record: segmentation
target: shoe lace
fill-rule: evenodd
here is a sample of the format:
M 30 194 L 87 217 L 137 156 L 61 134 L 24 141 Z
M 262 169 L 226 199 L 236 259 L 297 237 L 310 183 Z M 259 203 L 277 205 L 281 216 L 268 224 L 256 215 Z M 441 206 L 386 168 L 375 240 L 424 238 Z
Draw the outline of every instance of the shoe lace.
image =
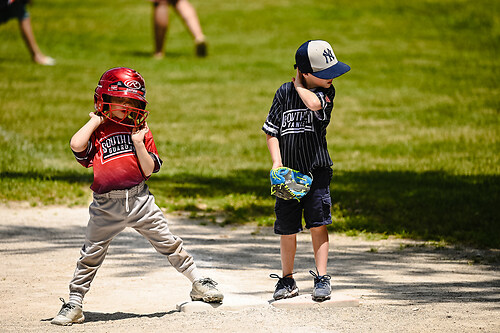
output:
M 270 274 L 271 279 L 272 278 L 277 278 L 278 280 L 278 281 L 275 286 L 276 287 L 285 288 L 290 289 L 290 285 L 285 282 L 288 277 L 293 276 L 294 273 L 291 273 L 281 277 L 277 274 L 274 273 Z
M 62 302 L 63 304 L 59 313 L 60 314 L 66 314 L 66 313 L 76 307 L 72 304 L 68 302 L 67 304 L 63 298 L 59 298 Z
M 211 288 L 215 289 L 217 287 L 215 287 L 218 283 L 213 280 L 210 278 L 203 278 L 198 281 L 203 285 L 206 286 L 209 288 Z
M 309 272 L 314 278 L 315 286 L 321 288 L 327 287 L 330 280 L 331 280 L 331 276 L 326 274 L 322 276 L 319 275 L 319 272 L 318 274 L 311 270 Z

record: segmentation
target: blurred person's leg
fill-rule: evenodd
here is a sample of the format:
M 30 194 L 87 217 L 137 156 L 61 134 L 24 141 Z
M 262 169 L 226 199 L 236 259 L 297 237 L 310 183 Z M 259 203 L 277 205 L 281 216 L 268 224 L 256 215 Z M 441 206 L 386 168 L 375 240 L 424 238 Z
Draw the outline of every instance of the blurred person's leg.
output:
M 165 39 L 168 28 L 169 19 L 168 18 L 168 2 L 165 0 L 157 0 L 153 5 L 153 11 L 154 31 L 155 45 L 154 58 L 162 58 L 163 56 Z
M 169 0 L 174 6 L 180 17 L 181 17 L 194 40 L 196 48 L 196 54 L 203 57 L 207 55 L 205 36 L 204 36 L 198 16 L 196 11 L 192 4 L 187 0 Z
M 27 46 L 32 58 L 35 63 L 44 65 L 48 65 L 50 66 L 55 64 L 55 60 L 52 58 L 44 55 L 39 48 L 32 30 L 31 21 L 30 17 L 27 17 L 20 20 L 19 19 L 19 23 L 21 34 Z

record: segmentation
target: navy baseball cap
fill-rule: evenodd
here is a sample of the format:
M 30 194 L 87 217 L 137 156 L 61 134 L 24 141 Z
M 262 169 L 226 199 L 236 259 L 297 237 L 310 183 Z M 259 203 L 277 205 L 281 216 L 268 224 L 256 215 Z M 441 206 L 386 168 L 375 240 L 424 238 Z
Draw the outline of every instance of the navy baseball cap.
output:
M 331 46 L 328 42 L 321 40 L 309 40 L 301 45 L 296 52 L 295 57 L 296 65 L 295 63 L 294 68 L 298 68 L 302 73 L 309 73 L 321 79 L 332 79 L 346 73 L 351 69 L 350 66 L 342 62 L 338 61 Z

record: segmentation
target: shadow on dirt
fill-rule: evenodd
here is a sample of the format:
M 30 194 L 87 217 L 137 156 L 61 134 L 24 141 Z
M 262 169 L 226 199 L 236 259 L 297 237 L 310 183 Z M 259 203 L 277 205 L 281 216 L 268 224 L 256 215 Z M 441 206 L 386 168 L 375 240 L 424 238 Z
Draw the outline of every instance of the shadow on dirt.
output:
M 160 312 L 148 314 L 141 314 L 118 312 L 111 313 L 89 312 L 85 311 L 85 322 L 88 323 L 92 322 L 109 321 L 114 321 L 127 319 L 140 318 L 160 318 L 177 312 L 179 311 L 174 310 L 167 312 Z
M 359 289 L 368 290 L 369 297 L 398 301 L 405 300 L 417 303 L 473 302 L 499 303 L 500 280 L 498 276 L 499 261 L 488 260 L 489 256 L 498 257 L 496 252 L 463 249 L 439 248 L 428 246 L 401 247 L 379 252 L 370 250 L 368 245 L 352 243 L 345 245 L 332 244 L 330 259 L 333 290 L 343 292 Z M 244 230 L 210 225 L 204 226 L 188 219 L 172 221 L 171 231 L 183 238 L 186 248 L 190 252 L 201 269 L 223 270 L 230 274 L 232 270 L 242 270 L 266 272 L 260 278 L 267 278 L 270 273 L 280 273 L 279 238 L 268 228 L 260 228 L 262 232 L 255 232 L 249 226 Z M 38 255 L 43 252 L 72 248 L 75 252 L 75 259 L 83 241 L 84 227 L 34 227 L 0 226 L 0 244 L 9 244 L 0 250 L 1 256 Z M 115 276 L 120 277 L 143 276 L 162 269 L 173 269 L 165 258 L 154 250 L 146 239 L 134 231 L 121 232 L 112 242 L 106 260 L 106 265 L 111 270 L 115 267 L 120 268 Z M 298 247 L 295 270 L 298 274 L 297 281 L 302 291 L 309 292 L 312 288 L 312 277 L 305 273 L 315 268 L 310 242 L 301 241 Z M 127 319 L 139 315 L 122 313 L 107 314 L 89 313 L 88 321 Z M 255 295 L 269 296 L 274 288 L 275 280 L 269 278 L 269 287 L 265 290 L 255 290 Z M 465 279 L 442 280 L 446 276 L 465 275 Z M 29 248 L 17 245 L 30 242 Z M 146 315 L 163 317 L 166 313 Z M 399 278 L 387 279 L 388 274 Z M 455 272 L 458 264 L 460 272 Z
M 396 250 L 385 253 L 373 253 L 369 251 L 355 251 L 344 252 L 339 248 L 331 257 L 331 264 L 334 274 L 332 279 L 339 284 L 332 283 L 334 291 L 343 291 L 357 289 L 365 289 L 375 291 L 367 298 L 380 298 L 397 301 L 405 300 L 414 303 L 482 302 L 496 304 L 500 303 L 500 280 L 497 273 L 500 267 L 498 253 L 484 252 L 469 252 L 465 250 L 456 250 L 447 248 L 437 249 L 430 247 L 417 247 L 409 249 Z M 475 266 L 473 260 L 479 260 L 479 255 L 483 259 L 485 264 Z M 497 261 L 487 263 L 492 258 Z M 388 278 L 389 273 L 394 276 Z
M 109 313 L 96 312 L 86 311 L 84 312 L 85 318 L 85 323 L 98 322 L 105 322 L 123 320 L 127 319 L 144 318 L 161 318 L 167 315 L 179 312 L 174 310 L 167 312 L 160 312 L 148 314 L 140 314 L 119 312 Z M 54 318 L 48 318 L 40 320 L 43 322 L 50 322 Z

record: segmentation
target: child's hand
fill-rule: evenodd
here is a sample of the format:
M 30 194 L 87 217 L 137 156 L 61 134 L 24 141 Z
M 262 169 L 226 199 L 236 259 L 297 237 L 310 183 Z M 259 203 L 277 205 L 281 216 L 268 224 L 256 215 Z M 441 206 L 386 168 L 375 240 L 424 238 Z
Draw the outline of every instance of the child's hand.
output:
M 146 122 L 144 122 L 143 126 L 139 127 L 140 128 L 135 127 L 132 131 L 131 137 L 132 135 L 132 140 L 134 144 L 141 143 L 144 141 L 144 138 L 146 134 L 149 130 L 148 126 Z
M 280 162 L 277 162 L 273 163 L 272 169 L 274 169 L 278 168 L 283 167 L 283 164 Z
M 100 116 L 98 115 L 94 112 L 90 112 L 89 115 L 90 118 L 98 123 L 98 125 L 102 124 L 105 120 L 105 118 L 104 116 Z
M 292 78 L 292 82 L 293 82 L 295 87 L 297 88 L 298 87 L 304 88 L 304 79 L 303 75 L 297 67 L 296 74 L 296 76 Z

